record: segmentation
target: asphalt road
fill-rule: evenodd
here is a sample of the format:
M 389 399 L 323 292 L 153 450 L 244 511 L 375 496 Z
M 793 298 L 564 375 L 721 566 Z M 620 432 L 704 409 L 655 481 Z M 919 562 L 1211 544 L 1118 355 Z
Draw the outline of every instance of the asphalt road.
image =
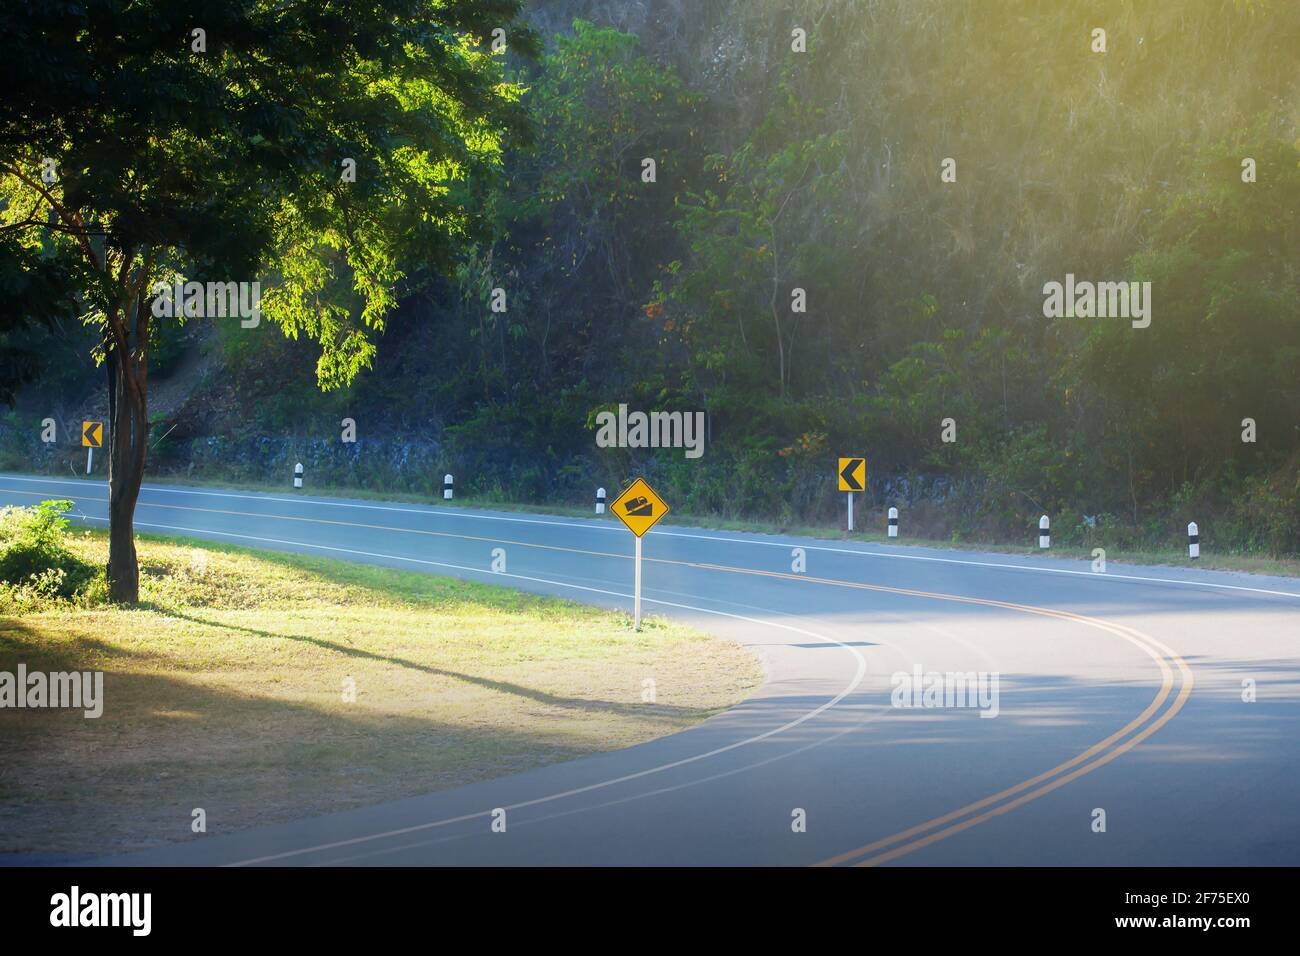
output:
M 752 647 L 765 664 L 766 682 L 749 701 L 690 730 L 636 747 L 447 791 L 224 836 L 217 818 L 197 841 L 104 862 L 140 864 L 303 865 L 575 864 L 580 865 L 1300 865 L 1300 581 L 1262 576 L 1114 564 L 1102 575 L 1085 562 L 842 542 L 660 526 L 644 539 L 645 612 L 677 618 Z M 363 501 L 146 485 L 136 514 L 139 531 L 182 535 L 460 576 L 627 610 L 631 604 L 633 538 L 617 522 Z M 72 498 L 81 517 L 102 525 L 107 488 L 100 483 L 0 475 L 0 502 L 28 504 L 46 497 Z M 998 696 L 951 701 L 978 706 L 895 706 L 895 686 L 918 672 L 987 675 L 979 687 Z M 506 548 L 508 574 L 490 571 L 492 548 Z M 659 684 L 658 702 L 671 704 L 673 687 Z M 806 570 L 795 571 L 795 548 L 803 548 Z M 1254 681 L 1255 700 L 1243 701 L 1244 681 Z

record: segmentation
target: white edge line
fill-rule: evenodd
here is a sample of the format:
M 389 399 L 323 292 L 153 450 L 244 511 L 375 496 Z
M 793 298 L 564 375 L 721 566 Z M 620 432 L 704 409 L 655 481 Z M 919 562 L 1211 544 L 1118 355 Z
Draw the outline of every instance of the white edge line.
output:
M 1031 565 L 958 559 L 813 545 L 796 536 L 781 542 L 657 530 L 651 530 L 648 535 L 784 548 L 796 546 L 815 551 L 865 557 L 953 564 L 1028 572 L 1070 575 L 1099 579 L 1107 579 L 1222 589 L 1295 598 L 1300 598 L 1300 593 L 1197 580 L 1176 579 L 1041 567 Z M 437 508 L 408 508 L 386 505 L 374 505 L 315 498 L 291 498 L 262 494 L 246 494 L 172 488 L 144 485 L 141 489 L 166 493 L 219 497 L 418 514 L 434 517 L 455 517 L 619 532 L 619 527 L 593 519 L 581 523 L 556 519 L 522 518 L 478 513 L 473 510 Z M 37 479 L 11 475 L 0 475 L 5 480 L 78 485 L 102 485 L 106 483 L 53 479 Z M 266 515 L 260 517 L 273 518 L 278 516 Z
M 504 810 L 516 810 L 604 788 L 695 762 L 755 743 L 790 730 L 832 708 L 855 690 L 866 676 L 866 661 L 857 649 L 838 640 L 795 626 L 707 608 L 643 597 L 646 602 L 675 608 L 722 616 L 754 624 L 779 628 L 823 641 L 848 651 L 857 661 L 856 672 L 849 685 L 834 697 L 814 709 L 787 723 L 754 736 L 702 753 L 630 774 L 507 806 Z M 302 542 L 136 521 L 137 525 L 200 535 L 219 535 L 247 540 L 415 563 L 551 585 L 623 598 L 631 598 L 626 593 L 505 572 L 496 572 L 448 563 Z M 489 815 L 491 810 L 474 813 L 385 832 L 224 864 L 229 867 L 252 865 L 428 829 Z M 105 521 L 109 519 L 96 517 L 90 520 Z

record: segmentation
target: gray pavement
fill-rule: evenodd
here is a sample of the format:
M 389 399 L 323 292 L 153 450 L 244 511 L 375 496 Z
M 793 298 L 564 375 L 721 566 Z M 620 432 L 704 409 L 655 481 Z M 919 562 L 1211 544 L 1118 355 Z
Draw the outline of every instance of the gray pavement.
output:
M 1300 581 L 1253 575 L 1115 564 L 1095 575 L 1087 562 L 714 531 L 662 525 L 644 538 L 645 613 L 672 617 L 751 647 L 764 663 L 766 682 L 749 701 L 690 730 L 635 747 L 428 795 L 258 829 L 228 832 L 210 815 L 208 835 L 106 864 L 269 865 L 1184 865 L 1300 865 Z M 633 537 L 616 522 L 429 506 L 148 484 L 137 509 L 137 530 L 202 538 L 458 576 L 625 610 L 631 606 Z M 897 707 L 892 697 L 899 680 L 920 672 L 998 674 L 997 716 L 971 706 Z M 0 503 L 27 504 L 52 496 L 74 499 L 77 519 L 103 526 L 107 493 L 102 482 L 0 474 Z M 509 574 L 489 571 L 492 548 L 507 548 Z M 804 548 L 806 572 L 792 571 L 794 548 Z M 1256 701 L 1241 700 L 1246 679 L 1255 681 Z M 1094 832 L 1095 810 L 1105 810 L 1106 832 Z M 659 685 L 659 702 L 671 702 L 673 688 Z M 800 810 L 807 830 L 791 825 Z

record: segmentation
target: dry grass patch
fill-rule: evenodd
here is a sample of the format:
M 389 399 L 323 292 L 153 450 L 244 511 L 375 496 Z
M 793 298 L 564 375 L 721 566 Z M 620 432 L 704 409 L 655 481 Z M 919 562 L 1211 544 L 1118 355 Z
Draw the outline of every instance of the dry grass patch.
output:
M 104 670 L 106 701 L 101 719 L 84 719 L 78 711 L 0 709 L 0 852 L 104 853 L 190 838 L 191 810 L 205 808 L 210 833 L 290 819 L 444 788 L 645 741 L 689 726 L 743 699 L 760 682 L 760 667 L 747 650 L 656 619 L 637 635 L 625 616 L 505 589 L 415 573 L 196 542 L 141 539 L 142 606 L 131 609 L 50 605 L 33 613 L 0 618 L 0 670 Z M 107 547 L 102 533 L 86 533 L 72 537 L 73 550 L 100 562 Z M 642 702 L 644 679 L 655 680 L 656 702 Z M 355 703 L 343 699 L 348 680 L 355 683 Z

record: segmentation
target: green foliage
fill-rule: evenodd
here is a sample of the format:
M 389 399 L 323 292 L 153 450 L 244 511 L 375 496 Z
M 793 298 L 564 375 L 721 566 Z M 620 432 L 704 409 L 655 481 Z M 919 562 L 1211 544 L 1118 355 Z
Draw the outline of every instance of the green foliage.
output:
M 130 4 L 93 0 L 79 5 L 20 3 L 0 14 L 0 29 L 15 42 L 4 66 L 8 104 L 0 113 L 0 291 L 6 311 L 40 319 L 49 303 L 79 302 L 84 317 L 123 350 L 141 302 L 152 303 L 155 284 L 177 278 L 252 281 L 274 259 L 261 311 L 290 337 L 305 335 L 321 345 L 317 376 L 324 387 L 344 385 L 374 360 L 374 334 L 382 331 L 405 272 L 398 260 L 419 261 L 446 271 L 482 224 L 475 193 L 511 136 L 525 136 L 517 85 L 503 79 L 503 58 L 487 49 L 492 28 L 511 28 L 511 49 L 528 53 L 536 47 L 530 32 L 516 21 L 516 0 L 387 0 L 341 14 L 298 3 L 248 2 L 205 10 L 206 49 L 191 48 L 191 16 L 161 1 Z M 357 161 L 356 182 L 340 181 L 344 159 Z M 56 176 L 42 181 L 47 159 L 56 163 Z
M 663 249 L 670 240 L 673 202 L 690 176 L 698 97 L 685 91 L 680 76 L 642 56 L 637 38 L 577 20 L 572 35 L 556 37 L 555 48 L 527 75 L 527 105 L 536 130 L 533 147 L 507 157 L 501 188 L 490 194 L 488 208 L 496 241 L 480 246 L 458 275 L 455 315 L 462 368 L 476 375 L 479 394 L 493 401 L 515 402 L 539 389 L 571 388 L 596 379 L 604 385 L 622 381 L 623 371 L 613 358 L 656 347 L 655 329 L 641 315 L 644 292 L 664 260 Z M 656 183 L 643 182 L 641 165 L 646 158 L 656 161 Z M 504 289 L 506 312 L 491 311 L 492 289 Z
M 690 248 L 689 264 L 673 263 L 651 307 L 666 314 L 665 331 L 680 343 L 687 360 L 686 383 L 704 395 L 725 383 L 750 389 L 766 389 L 784 396 L 795 378 L 795 343 L 805 334 L 806 314 L 791 312 L 794 288 L 815 288 L 807 280 L 832 270 L 835 257 L 825 252 L 835 244 L 844 221 L 833 213 L 822 216 L 823 204 L 841 184 L 833 172 L 842 164 L 843 137 L 837 133 L 787 143 L 767 153 L 762 142 L 749 141 L 730 156 L 713 155 L 706 162 L 706 176 L 717 183 L 679 203 L 678 227 Z M 813 384 L 805 373 L 804 389 Z
M 1110 54 L 1092 54 L 1072 12 L 1012 4 L 993 17 L 972 3 L 888 2 L 866 9 L 832 4 L 813 34 L 816 56 L 792 55 L 768 5 L 728 6 L 742 49 L 730 91 L 752 120 L 729 151 L 709 157 L 701 187 L 680 204 L 677 224 L 686 249 L 660 276 L 650 296 L 685 367 L 680 380 L 712 412 L 721 401 L 754 414 L 716 422 L 712 454 L 727 457 L 738 477 L 767 436 L 795 448 L 806 427 L 795 409 L 820 403 L 829 443 L 821 468 L 838 453 L 866 452 L 877 476 L 945 475 L 947 527 L 964 536 L 1016 536 L 1044 510 L 1061 516 L 1064 541 L 1083 515 L 1109 515 L 1147 536 L 1175 536 L 1180 514 L 1190 509 L 1237 521 L 1244 489 L 1289 485 L 1300 438 L 1300 295 L 1295 255 L 1300 194 L 1294 119 L 1283 107 L 1296 76 L 1271 58 L 1300 33 L 1298 8 L 1265 4 L 1184 11 L 1115 1 L 1089 12 L 1110 25 Z M 1080 279 L 1153 282 L 1152 327 L 1136 331 L 1125 320 L 1042 319 L 1042 285 L 1071 272 Z M 1252 445 L 1239 440 L 1246 416 L 1269 434 Z M 1295 551 L 1300 541 L 1275 529 L 1267 547 Z M 957 182 L 940 182 L 941 158 L 957 157 Z M 768 485 L 783 489 L 786 464 L 769 461 Z M 790 308 L 794 287 L 808 289 L 808 315 Z M 1241 160 L 1256 159 L 1260 181 L 1242 183 Z M 957 442 L 940 442 L 941 421 L 956 421 Z M 1193 504 L 1179 495 L 1188 484 L 1206 491 Z M 827 513 L 826 497 L 800 513 Z M 791 414 L 767 412 L 773 397 Z
M 900 0 L 820 4 L 809 56 L 790 51 L 787 4 L 705 1 L 663 11 L 662 33 L 688 45 L 675 50 L 579 19 L 541 57 L 506 73 L 473 42 L 447 52 L 500 122 L 487 128 L 413 80 L 361 89 L 355 75 L 344 82 L 342 141 L 315 137 L 328 100 L 313 98 L 307 122 L 275 116 L 313 146 L 296 174 L 311 198 L 267 207 L 262 240 L 279 250 L 268 314 L 290 335 L 320 341 L 324 350 L 223 327 L 222 361 L 241 397 L 235 437 L 323 435 L 348 413 L 370 434 L 421 442 L 467 493 L 518 501 L 587 500 L 592 487 L 647 473 L 680 511 L 799 520 L 839 520 L 830 464 L 842 452 L 870 457 L 872 508 L 898 503 L 931 534 L 1022 539 L 1046 511 L 1061 542 L 1176 543 L 1187 520 L 1201 521 L 1208 543 L 1283 553 L 1300 551 L 1295 485 L 1300 451 L 1300 161 L 1293 110 L 1300 5 L 1258 2 L 1190 5 L 1009 0 L 992 13 L 976 0 Z M 593 415 L 624 401 L 637 408 L 704 410 L 710 427 L 706 456 L 593 447 Z M 1044 319 L 1042 286 L 1069 273 L 1083 280 L 1152 282 L 1152 326 L 1137 330 L 1121 319 Z M 336 466 L 369 486 L 437 493 L 427 460 L 360 458 Z M 374 139 L 385 158 L 350 191 L 337 188 L 334 158 Z M 52 239 L 23 248 L 27 269 L 0 282 L 38 287 Z M 1108 25 L 1109 53 L 1092 54 L 1084 16 Z M 281 143 L 257 143 L 243 160 L 290 162 Z M 382 211 L 380 223 L 355 218 L 361 200 Z M 1259 441 L 1241 442 L 1242 418 L 1257 421 Z M 944 157 L 957 159 L 957 182 L 939 180 Z M 396 197 L 411 195 L 431 213 L 425 222 Z M 1241 182 L 1243 157 L 1257 161 L 1258 182 Z M 657 183 L 641 181 L 644 158 L 657 160 Z M 794 289 L 807 293 L 807 312 L 792 311 Z M 958 440 L 941 442 L 942 421 L 951 418 Z M 524 110 L 532 140 L 512 135 Z M 507 310 L 493 311 L 494 289 L 505 290 Z
M 1079 356 L 1080 377 L 1110 404 L 1119 439 L 1135 449 L 1135 467 L 1144 471 L 1155 492 L 1192 479 L 1221 477 L 1230 468 L 1258 472 L 1283 460 L 1296 448 L 1300 421 L 1300 272 L 1294 252 L 1300 245 L 1300 154 L 1295 147 L 1260 137 L 1252 143 L 1215 144 L 1199 152 L 1190 167 L 1187 187 L 1172 192 L 1141 250 L 1133 258 L 1133 273 L 1159 291 L 1151 327 L 1136 333 L 1121 323 L 1096 324 Z M 1242 184 L 1240 159 L 1247 154 L 1258 160 L 1262 181 Z M 1243 418 L 1254 418 L 1264 438 L 1252 444 L 1240 441 Z
M 86 591 L 101 572 L 72 553 L 65 544 L 69 521 L 63 516 L 74 504 L 67 500 L 48 500 L 29 508 L 6 507 L 0 510 L 0 585 L 4 593 L 0 595 L 0 606 L 27 608 L 45 601 L 74 598 Z
M 1300 553 L 1300 456 L 1269 474 L 1251 477 L 1244 482 L 1235 522 L 1220 536 L 1226 543 L 1245 553 L 1290 554 Z

